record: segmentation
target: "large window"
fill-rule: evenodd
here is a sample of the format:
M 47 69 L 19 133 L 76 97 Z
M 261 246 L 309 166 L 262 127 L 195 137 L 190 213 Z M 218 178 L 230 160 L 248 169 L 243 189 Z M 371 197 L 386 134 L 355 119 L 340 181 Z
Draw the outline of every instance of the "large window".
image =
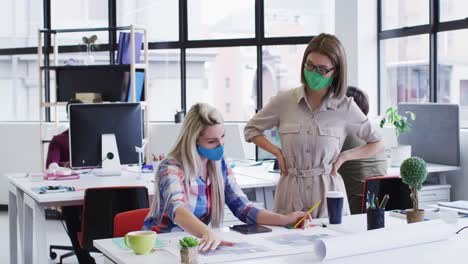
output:
M 297 0 L 286 2 L 278 0 L 248 0 L 230 1 L 208 0 L 140 0 L 136 1 L 118 0 L 46 0 L 42 1 L 24 0 L 6 0 L 0 11 L 4 27 L 0 34 L 0 102 L 4 110 L 0 112 L 0 121 L 39 121 L 39 98 L 37 74 L 37 28 L 63 29 L 68 28 L 92 28 L 126 26 L 132 24 L 146 27 L 149 44 L 149 85 L 151 121 L 172 122 L 177 111 L 187 111 L 196 102 L 207 102 L 218 108 L 227 122 L 246 122 L 278 92 L 293 88 L 300 84 L 300 63 L 306 45 L 314 35 L 323 32 L 334 33 L 335 23 L 335 1 Z M 105 31 L 90 32 L 62 33 L 50 42 L 57 41 L 62 48 L 59 52 L 59 64 L 72 63 L 80 64 L 89 59 L 86 55 L 82 37 L 98 36 L 92 64 L 103 64 L 112 63 L 119 36 Z M 55 100 L 55 76 L 51 70 L 49 88 L 42 91 L 46 100 Z M 64 108 L 55 116 L 53 111 L 45 111 L 45 119 L 49 121 L 66 119 Z
M 379 16 L 380 25 L 378 38 L 380 49 L 379 54 L 380 82 L 380 112 L 401 102 L 421 102 L 454 103 L 460 105 L 461 119 L 461 127 L 468 127 L 468 52 L 466 48 L 468 41 L 468 13 L 468 1 L 459 0 L 407 1 L 379 0 L 380 9 Z

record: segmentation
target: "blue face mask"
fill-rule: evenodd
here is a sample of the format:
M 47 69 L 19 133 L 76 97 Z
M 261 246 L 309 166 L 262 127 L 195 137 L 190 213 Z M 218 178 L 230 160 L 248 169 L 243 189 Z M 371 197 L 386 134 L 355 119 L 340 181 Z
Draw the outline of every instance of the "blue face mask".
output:
M 209 160 L 215 161 L 220 160 L 223 158 L 224 152 L 224 146 L 222 145 L 216 148 L 212 149 L 208 149 L 199 145 L 197 145 L 197 149 L 199 154 Z

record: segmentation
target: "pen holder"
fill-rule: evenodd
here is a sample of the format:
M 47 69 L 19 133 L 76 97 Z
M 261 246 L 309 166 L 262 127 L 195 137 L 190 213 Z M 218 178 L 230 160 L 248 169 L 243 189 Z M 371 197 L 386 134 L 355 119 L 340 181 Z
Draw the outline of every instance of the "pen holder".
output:
M 367 230 L 370 230 L 377 229 L 385 227 L 385 211 L 383 208 L 379 208 L 373 209 L 369 208 L 368 210 L 367 208 Z

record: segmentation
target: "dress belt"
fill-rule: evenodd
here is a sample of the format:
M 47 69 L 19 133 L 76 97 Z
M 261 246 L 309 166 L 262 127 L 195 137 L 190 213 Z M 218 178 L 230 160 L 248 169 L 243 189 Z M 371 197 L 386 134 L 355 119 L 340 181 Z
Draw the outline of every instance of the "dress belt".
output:
M 288 171 L 288 178 L 289 176 L 301 178 L 317 177 L 323 175 L 330 175 L 330 174 L 332 170 L 332 165 L 323 165 L 321 166 L 309 169 L 304 169 L 304 170 L 296 168 L 289 168 Z

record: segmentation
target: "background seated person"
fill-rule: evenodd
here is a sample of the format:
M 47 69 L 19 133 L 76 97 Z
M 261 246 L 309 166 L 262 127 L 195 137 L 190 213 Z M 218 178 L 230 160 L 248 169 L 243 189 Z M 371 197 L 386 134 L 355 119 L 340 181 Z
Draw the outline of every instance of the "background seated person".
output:
M 198 103 L 191 107 L 185 119 L 180 133 L 174 145 L 167 158 L 161 162 L 156 173 L 155 184 L 155 193 L 150 212 L 144 223 L 144 229 L 155 229 L 160 232 L 185 231 L 201 239 L 200 247 L 202 251 L 215 249 L 220 245 L 232 245 L 232 243 L 223 241 L 216 235 L 208 225 L 215 228 L 221 227 L 225 203 L 238 219 L 246 223 L 284 226 L 295 223 L 305 213 L 297 211 L 286 215 L 277 214 L 254 206 L 239 187 L 233 174 L 223 159 L 224 143 L 224 127 L 222 117 L 218 110 L 204 103 Z
M 57 163 L 61 167 L 65 167 L 70 168 L 69 145 L 69 129 L 68 129 L 58 135 L 54 136 L 49 144 L 47 157 L 46 162 L 46 168 L 50 168 L 49 167 L 51 163 Z M 66 104 L 67 118 L 68 116 L 68 106 L 71 104 L 82 103 L 82 101 L 76 99 L 72 99 Z
M 338 171 L 342 175 L 349 201 L 351 214 L 360 214 L 361 212 L 363 186 L 366 178 L 371 177 L 387 175 L 387 163 L 384 151 L 368 158 L 351 160 L 345 162 Z M 349 86 L 345 96 L 353 98 L 355 102 L 364 114 L 367 115 L 369 111 L 369 104 L 367 95 L 361 90 L 355 87 Z M 344 151 L 362 146 L 366 144 L 364 141 L 357 137 L 348 135 L 345 140 L 342 149 Z

